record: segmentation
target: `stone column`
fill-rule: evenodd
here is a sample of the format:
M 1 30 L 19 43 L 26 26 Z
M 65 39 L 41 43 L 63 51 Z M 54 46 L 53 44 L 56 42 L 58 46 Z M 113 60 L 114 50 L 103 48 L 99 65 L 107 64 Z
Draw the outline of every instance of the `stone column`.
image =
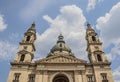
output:
M 48 75 L 47 71 L 44 71 L 43 74 L 43 82 L 48 82 Z
M 35 78 L 35 82 L 43 82 L 43 72 L 41 71 L 37 71 Z
M 74 71 L 74 74 L 75 82 L 83 82 L 84 78 L 83 77 L 82 71 Z
M 87 82 L 87 77 L 86 79 L 85 71 L 81 71 L 81 75 L 82 81 L 80 82 Z

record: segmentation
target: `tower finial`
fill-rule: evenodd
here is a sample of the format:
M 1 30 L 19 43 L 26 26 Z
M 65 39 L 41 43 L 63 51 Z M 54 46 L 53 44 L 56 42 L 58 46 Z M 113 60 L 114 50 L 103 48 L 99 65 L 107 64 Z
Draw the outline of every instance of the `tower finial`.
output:
M 27 31 L 27 32 L 30 31 L 36 32 L 35 26 L 35 22 L 33 22 L 31 26 Z
M 58 39 L 57 43 L 60 42 L 64 42 L 64 43 L 66 42 L 62 39 L 64 38 L 61 32 L 59 36 L 58 35 Z
M 35 22 L 33 22 L 31 28 L 31 29 L 35 28 Z
M 87 20 L 87 26 L 90 27 L 91 27 L 91 25 Z
M 35 22 L 33 22 L 32 25 L 33 26 L 35 27 Z
M 87 27 L 88 29 L 92 29 L 91 25 L 87 20 Z

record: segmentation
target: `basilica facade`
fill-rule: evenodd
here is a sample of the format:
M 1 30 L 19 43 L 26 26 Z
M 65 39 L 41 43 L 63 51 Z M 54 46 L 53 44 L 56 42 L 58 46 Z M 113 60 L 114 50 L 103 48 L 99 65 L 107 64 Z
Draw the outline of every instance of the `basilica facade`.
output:
M 102 47 L 102 43 L 99 39 L 97 34 L 90 24 L 87 24 L 86 35 L 85 37 L 87 41 L 87 48 L 89 63 L 85 60 L 77 58 L 72 52 L 70 48 L 65 43 L 63 35 L 61 33 L 58 37 L 58 39 L 56 43 L 51 49 L 49 54 L 47 54 L 46 58 L 41 59 L 33 61 L 35 49 L 35 47 L 34 43 L 36 39 L 36 33 L 35 24 L 33 23 L 29 29 L 24 33 L 24 37 L 22 41 L 20 43 L 19 49 L 13 61 L 11 63 L 10 61 L 11 67 L 7 82 L 114 82 L 110 66 L 111 64 L 106 57 Z

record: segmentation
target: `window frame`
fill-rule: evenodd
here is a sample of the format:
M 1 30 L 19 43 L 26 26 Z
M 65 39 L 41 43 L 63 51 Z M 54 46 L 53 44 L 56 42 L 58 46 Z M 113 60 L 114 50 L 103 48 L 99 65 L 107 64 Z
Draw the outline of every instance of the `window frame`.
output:
M 25 59 L 25 54 L 21 54 L 20 61 L 21 62 L 23 62 Z
M 19 80 L 21 73 L 14 73 L 14 80 L 17 81 Z
M 28 81 L 31 82 L 35 82 L 35 74 L 29 74 Z

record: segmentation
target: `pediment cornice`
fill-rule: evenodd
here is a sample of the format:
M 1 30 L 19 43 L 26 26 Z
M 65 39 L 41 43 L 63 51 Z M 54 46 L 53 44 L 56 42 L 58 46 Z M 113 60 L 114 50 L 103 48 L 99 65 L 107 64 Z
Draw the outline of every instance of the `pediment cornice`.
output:
M 34 62 L 39 63 L 78 63 L 85 64 L 86 62 L 87 61 L 76 58 L 62 55 L 58 55 L 60 56 L 55 56 L 47 58 L 41 59 Z

